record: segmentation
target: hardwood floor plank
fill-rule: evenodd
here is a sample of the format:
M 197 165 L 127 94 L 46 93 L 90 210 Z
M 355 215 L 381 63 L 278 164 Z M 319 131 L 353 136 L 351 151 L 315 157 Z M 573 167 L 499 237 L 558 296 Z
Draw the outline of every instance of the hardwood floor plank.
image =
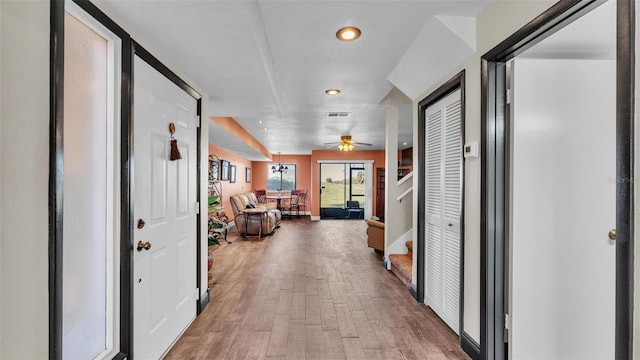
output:
M 292 290 L 293 292 L 295 277 L 295 275 L 293 271 L 286 271 L 283 277 L 283 281 L 281 286 L 281 290 Z
M 347 359 L 356 360 L 362 360 L 366 358 L 365 353 L 358 338 L 342 338 L 345 354 Z
M 302 274 L 295 274 L 294 284 L 293 291 L 295 293 L 304 293 L 306 288 L 306 277 L 304 273 Z
M 350 310 L 346 304 L 336 304 L 335 306 L 337 318 L 341 336 L 344 338 L 351 338 L 358 337 L 358 333 L 356 329 L 355 325 L 351 317 Z
M 262 307 L 260 312 L 256 323 L 254 328 L 256 332 L 270 332 L 272 329 L 276 314 L 277 302 L 275 301 L 266 301 Z
M 306 302 L 305 307 L 305 319 L 307 325 L 322 325 L 321 314 L 321 309 L 320 300 L 318 296 L 308 296 L 308 294 L 305 298 Z
M 386 354 L 385 354 L 384 350 L 380 349 L 364 349 L 365 357 L 365 359 L 370 360 L 386 360 L 387 358 Z
M 288 341 L 287 344 L 286 359 L 295 360 L 305 360 L 305 352 L 306 342 L 305 333 L 306 325 L 304 320 L 294 320 L 290 320 Z
M 339 329 L 335 307 L 331 299 L 321 299 L 321 318 L 322 330 L 327 331 L 335 330 L 339 330 Z
M 269 343 L 271 332 L 254 332 L 250 340 L 245 358 L 247 360 L 261 360 L 266 358 L 267 351 Z
M 376 335 L 374 330 L 369 321 L 364 311 L 353 311 L 351 313 L 352 319 L 359 335 L 360 341 L 361 339 L 361 344 L 364 349 L 382 349 L 381 344 Z
M 323 335 L 324 343 L 326 354 L 326 359 L 339 360 L 346 359 L 346 355 L 342 341 L 339 331 L 332 330 L 334 331 L 323 331 Z
M 305 293 L 308 295 L 318 295 L 318 290 L 317 281 L 315 277 L 315 275 L 307 275 L 306 278 L 305 289 Z
M 306 360 L 314 360 L 325 359 L 325 347 L 324 343 L 322 327 L 319 325 L 306 325 L 305 334 L 306 335 L 305 348 Z
M 331 291 L 328 280 L 326 279 L 317 279 L 316 283 L 317 285 L 318 295 L 322 298 L 331 298 Z
M 267 352 L 267 357 L 280 356 L 286 356 L 286 352 L 288 336 L 289 332 L 289 324 L 290 320 L 289 315 L 278 315 L 275 317 Z
M 291 314 L 292 299 L 292 295 L 293 295 L 291 290 L 282 290 L 280 293 L 278 301 L 277 306 L 276 314 L 281 315 L 287 315 Z
M 291 316 L 291 320 L 305 320 L 306 312 L 305 307 L 306 309 L 306 295 L 303 293 L 293 293 L 292 297 Z

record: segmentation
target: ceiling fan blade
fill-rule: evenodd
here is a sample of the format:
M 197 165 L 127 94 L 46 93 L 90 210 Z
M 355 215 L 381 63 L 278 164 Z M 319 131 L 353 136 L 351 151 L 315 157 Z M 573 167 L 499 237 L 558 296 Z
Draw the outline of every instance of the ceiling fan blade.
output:
M 328 145 L 332 146 L 337 145 L 339 145 L 343 142 L 329 142 L 322 144 L 324 145 Z
M 369 143 L 355 142 L 351 142 L 356 145 L 372 146 L 373 145 Z

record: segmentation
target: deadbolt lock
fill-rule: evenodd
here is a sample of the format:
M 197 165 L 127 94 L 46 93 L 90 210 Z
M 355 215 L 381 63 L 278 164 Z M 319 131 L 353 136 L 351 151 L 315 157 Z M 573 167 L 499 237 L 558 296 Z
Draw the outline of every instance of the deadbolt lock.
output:
M 138 219 L 137 226 L 138 229 L 142 229 L 145 225 L 146 224 L 144 220 L 142 219 Z
M 149 250 L 151 246 L 151 243 L 149 242 L 148 241 L 143 243 L 142 241 L 139 241 L 137 245 L 137 251 L 141 252 L 144 248 L 144 250 Z
M 610 240 L 616 240 L 616 229 L 613 229 L 609 231 L 608 236 Z

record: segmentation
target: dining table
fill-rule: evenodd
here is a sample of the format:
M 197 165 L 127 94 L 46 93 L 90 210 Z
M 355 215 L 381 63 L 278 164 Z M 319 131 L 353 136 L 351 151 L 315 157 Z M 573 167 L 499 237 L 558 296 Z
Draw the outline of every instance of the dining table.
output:
M 276 200 L 276 205 L 278 210 L 281 210 L 281 200 L 286 199 L 284 200 L 291 199 L 291 192 L 280 192 L 278 193 L 267 193 L 266 195 L 266 199 Z

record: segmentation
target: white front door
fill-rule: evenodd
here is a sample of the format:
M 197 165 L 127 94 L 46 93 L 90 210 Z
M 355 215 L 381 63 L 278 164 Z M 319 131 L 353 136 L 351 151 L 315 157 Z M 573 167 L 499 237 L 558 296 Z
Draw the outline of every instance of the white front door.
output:
M 425 277 L 425 304 L 429 305 L 455 332 L 459 333 L 460 264 L 461 244 L 460 229 L 462 189 L 461 185 L 462 149 L 461 118 L 461 91 L 457 90 L 425 109 L 426 129 L 425 139 L 426 169 L 425 187 L 426 191 Z
M 196 215 L 195 209 L 197 180 L 196 175 L 197 133 L 196 125 L 197 101 L 137 56 L 134 62 L 134 146 L 134 209 L 133 268 L 134 326 L 133 353 L 135 359 L 158 359 L 163 355 L 196 315 Z M 175 123 L 175 137 L 182 160 L 170 161 L 170 123 Z M 138 242 L 149 243 L 151 248 L 138 250 Z M 139 218 L 145 223 L 143 227 L 138 226 Z
M 510 359 L 615 359 L 615 243 L 607 236 L 616 223 L 616 66 L 615 52 L 604 58 L 578 59 L 516 58 L 513 71 L 512 163 L 510 258 Z M 611 49 L 615 50 L 615 1 L 593 11 L 611 9 Z M 579 19 L 545 41 L 580 23 Z

